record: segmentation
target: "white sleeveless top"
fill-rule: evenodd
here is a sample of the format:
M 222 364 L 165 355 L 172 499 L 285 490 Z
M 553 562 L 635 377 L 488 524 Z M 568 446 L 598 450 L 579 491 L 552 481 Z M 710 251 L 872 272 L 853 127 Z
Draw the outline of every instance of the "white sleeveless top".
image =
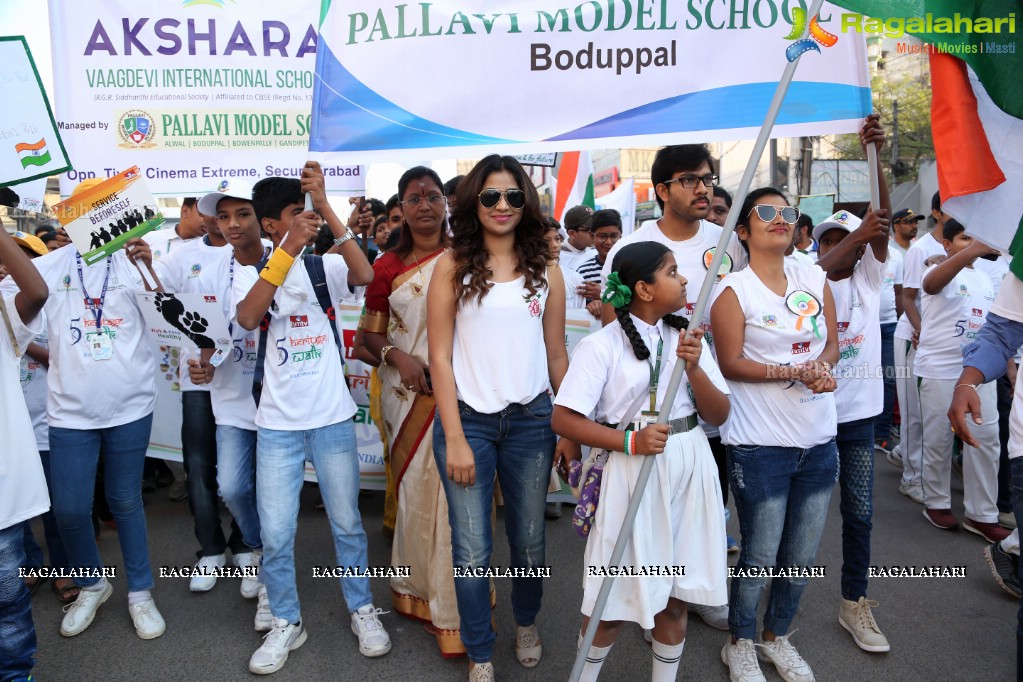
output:
M 527 404 L 549 386 L 546 348 L 543 335 L 543 315 L 546 309 L 548 288 L 540 288 L 531 297 L 525 285 L 525 278 L 521 276 L 513 281 L 501 283 L 491 282 L 491 288 L 481 303 L 474 298 L 459 309 L 455 318 L 452 357 L 452 364 L 458 398 L 478 412 L 489 414 L 499 412 L 513 403 Z
M 788 282 L 785 296 L 779 296 L 766 287 L 750 267 L 727 276 L 720 283 L 719 292 L 731 287 L 737 297 L 745 318 L 743 356 L 753 361 L 773 365 L 798 365 L 819 357 L 825 346 L 827 331 L 823 309 L 825 274 L 818 265 L 807 266 L 785 261 L 784 270 Z M 758 383 L 727 380 L 732 396 L 731 412 L 728 421 L 721 427 L 722 441 L 729 445 L 756 445 L 807 448 L 827 442 L 837 434 L 836 406 L 833 393 L 814 394 L 801 382 L 778 381 Z M 803 298 L 809 313 L 820 307 L 820 314 L 813 319 L 795 314 L 787 301 L 794 305 Z M 812 295 L 814 301 L 805 301 L 807 294 Z

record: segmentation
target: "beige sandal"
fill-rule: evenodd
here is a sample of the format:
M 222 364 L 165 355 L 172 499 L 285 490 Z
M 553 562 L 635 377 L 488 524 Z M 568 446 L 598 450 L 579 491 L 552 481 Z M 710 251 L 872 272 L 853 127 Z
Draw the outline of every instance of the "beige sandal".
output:
M 470 667 L 469 676 L 469 682 L 494 682 L 494 671 L 492 662 L 487 662 L 483 663 L 477 663 Z
M 521 626 L 517 626 L 515 651 L 518 662 L 523 666 L 527 668 L 532 668 L 537 666 L 540 661 L 542 653 L 542 645 L 535 625 L 531 625 L 526 627 Z

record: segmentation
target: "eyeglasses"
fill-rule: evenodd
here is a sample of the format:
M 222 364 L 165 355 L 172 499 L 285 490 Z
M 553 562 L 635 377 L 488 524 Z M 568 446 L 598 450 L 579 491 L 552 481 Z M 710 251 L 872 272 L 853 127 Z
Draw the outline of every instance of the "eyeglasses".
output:
M 610 241 L 614 242 L 620 239 L 622 235 L 616 232 L 617 233 L 610 233 L 594 234 L 594 239 L 601 242 Z
M 399 203 L 403 206 L 418 207 L 424 200 L 434 207 L 442 205 L 445 201 L 445 197 L 443 195 L 435 194 L 431 194 L 424 197 L 422 196 L 413 196 Z
M 480 204 L 485 208 L 493 208 L 498 205 L 502 197 L 512 209 L 518 210 L 523 208 L 526 202 L 526 196 L 524 191 L 520 189 L 515 189 L 501 190 L 488 188 L 480 192 L 478 196 Z
M 755 211 L 760 219 L 765 222 L 771 222 L 779 215 L 779 209 L 773 205 L 757 204 L 750 212 L 747 217 Z M 789 224 L 795 224 L 800 215 L 799 209 L 792 207 L 784 207 L 780 209 L 780 213 L 783 221 Z
M 677 182 L 684 188 L 693 188 L 697 186 L 700 181 L 704 186 L 709 188 L 717 186 L 719 180 L 718 176 L 712 174 L 708 174 L 703 176 L 689 175 L 684 175 L 668 180 L 663 183 L 667 185 L 672 183 Z

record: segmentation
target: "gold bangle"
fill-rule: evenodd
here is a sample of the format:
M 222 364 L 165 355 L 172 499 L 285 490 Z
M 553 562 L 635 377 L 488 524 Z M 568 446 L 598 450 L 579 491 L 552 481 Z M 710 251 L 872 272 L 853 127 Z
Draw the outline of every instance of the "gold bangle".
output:
M 260 277 L 277 287 L 282 286 L 295 259 L 282 249 L 278 248 L 274 252 L 263 269 L 260 273 Z
M 387 345 L 381 349 L 380 354 L 380 359 L 381 365 L 388 366 L 386 359 L 386 354 L 397 346 L 392 345 Z

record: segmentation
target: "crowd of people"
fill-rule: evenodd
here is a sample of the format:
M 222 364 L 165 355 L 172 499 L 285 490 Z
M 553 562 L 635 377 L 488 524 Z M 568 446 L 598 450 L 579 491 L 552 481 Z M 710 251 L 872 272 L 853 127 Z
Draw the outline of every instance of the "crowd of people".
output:
M 581 496 L 572 523 L 586 539 L 579 645 L 591 617 L 599 621 L 580 679 L 596 680 L 624 622 L 638 623 L 647 633 L 655 682 L 677 678 L 690 611 L 728 634 L 719 655 L 733 682 L 763 681 L 762 661 L 788 681 L 815 679 L 790 637 L 837 482 L 843 531 L 838 621 L 864 652 L 891 650 L 868 597 L 875 457 L 903 469 L 899 488 L 938 530 L 962 528 L 986 538 L 985 555 L 1001 587 L 1020 597 L 1016 522 L 1009 459 L 1023 433 L 1010 428 L 1009 411 L 1023 331 L 1018 282 L 999 253 L 975 240 L 933 200 L 932 231 L 916 239 L 921 215 L 892 208 L 880 165 L 880 203 L 858 215 L 843 209 L 815 224 L 774 187 L 755 188 L 734 208 L 706 145 L 673 145 L 657 151 L 650 174 L 662 215 L 624 236 L 617 211 L 572 207 L 562 225 L 543 214 L 536 188 L 514 157 L 491 155 L 448 183 L 426 166 L 406 170 L 389 201 L 360 200 L 346 221 L 329 204 L 319 164 L 307 162 L 300 179 L 268 177 L 251 186 L 232 179 L 210 194 L 185 200 L 180 225 L 129 240 L 124 249 L 88 266 L 60 230 L 38 236 L 1 231 L 0 425 L 9 442 L 0 462 L 0 680 L 30 680 L 36 646 L 30 596 L 43 578 L 25 570 L 45 565 L 31 522 L 41 515 L 50 567 L 56 594 L 68 605 L 59 632 L 69 638 L 87 630 L 115 589 L 97 548 L 93 506 L 104 500 L 118 531 L 131 621 L 140 639 L 160 638 L 167 628 L 155 602 L 142 492 L 156 396 L 156 362 L 136 294 L 147 291 L 215 296 L 237 351 L 221 362 L 213 348 L 180 352 L 183 463 L 197 551 L 189 589 L 208 592 L 223 575 L 239 575 L 241 596 L 255 601 L 253 628 L 267 635 L 248 663 L 252 674 L 276 673 L 308 638 L 296 584 L 295 537 L 306 462 L 312 463 L 333 539 L 341 589 L 361 655 L 385 656 L 392 644 L 370 592 L 367 538 L 360 513 L 354 400 L 345 381 L 344 344 L 333 309 L 342 300 L 365 306 L 351 352 L 372 367 L 370 409 L 384 445 L 387 480 L 384 523 L 392 548 L 391 608 L 428 625 L 442 656 L 467 656 L 470 682 L 494 680 L 494 507 L 501 503 L 510 560 L 515 659 L 528 669 L 541 663 L 545 520 L 562 514 L 547 495 L 571 480 Z M 606 604 L 598 606 L 603 567 L 608 565 L 647 456 L 656 458 L 621 562 L 643 578 L 616 580 Z M 566 352 L 565 320 L 568 309 L 584 309 L 604 325 Z M 886 137 L 877 116 L 869 116 L 860 130 L 861 145 L 881 148 Z M 960 524 L 949 493 L 952 468 L 963 472 L 965 513 Z M 720 271 L 709 272 L 730 211 L 738 211 Z M 702 319 L 693 320 L 696 296 L 709 276 L 713 295 Z M 730 497 L 738 520 L 738 539 L 725 533 Z M 684 366 L 683 387 L 669 396 L 669 375 Z M 766 588 L 770 598 L 761 623 L 757 607 Z M 222 500 L 232 520 L 225 530 L 218 508 Z M 729 583 L 728 552 L 739 552 Z

